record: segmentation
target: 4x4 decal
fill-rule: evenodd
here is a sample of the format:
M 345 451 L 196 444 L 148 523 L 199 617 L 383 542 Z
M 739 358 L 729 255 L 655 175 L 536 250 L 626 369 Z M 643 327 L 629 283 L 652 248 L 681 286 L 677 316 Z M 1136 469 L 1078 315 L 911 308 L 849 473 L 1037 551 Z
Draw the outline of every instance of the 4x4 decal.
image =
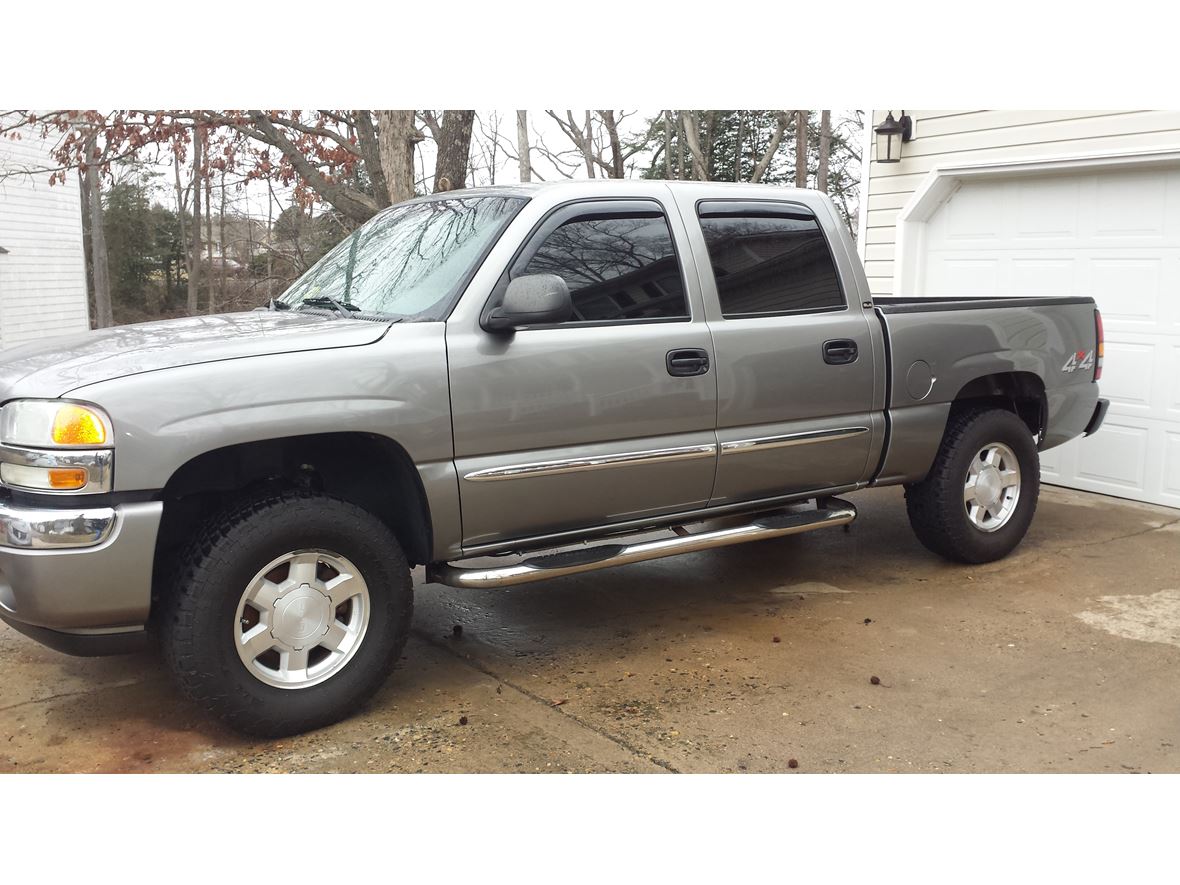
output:
M 1062 371 L 1066 373 L 1071 373 L 1077 370 L 1085 370 L 1094 367 L 1094 352 L 1092 351 L 1078 351 L 1072 354 L 1069 359 L 1062 367 Z

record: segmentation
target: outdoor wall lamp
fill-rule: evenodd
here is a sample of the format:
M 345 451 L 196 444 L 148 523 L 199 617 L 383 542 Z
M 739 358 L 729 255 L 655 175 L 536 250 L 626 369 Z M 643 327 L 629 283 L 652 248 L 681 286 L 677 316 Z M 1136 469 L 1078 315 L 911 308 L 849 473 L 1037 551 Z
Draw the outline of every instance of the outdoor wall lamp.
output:
M 876 159 L 878 163 L 892 163 L 899 162 L 901 157 L 901 144 L 911 140 L 913 131 L 912 119 L 902 111 L 900 119 L 894 119 L 891 109 L 884 121 L 874 128 L 877 140 Z

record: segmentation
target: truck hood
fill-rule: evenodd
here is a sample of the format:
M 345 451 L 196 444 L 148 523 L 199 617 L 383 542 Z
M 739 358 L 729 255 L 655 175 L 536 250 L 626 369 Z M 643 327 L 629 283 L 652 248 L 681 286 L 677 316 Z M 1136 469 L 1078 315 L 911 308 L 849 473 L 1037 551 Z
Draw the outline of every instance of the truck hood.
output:
M 82 386 L 130 375 L 182 366 L 247 357 L 363 345 L 377 341 L 384 335 L 390 324 L 296 312 L 252 311 L 144 323 L 50 338 L 0 351 L 0 401 L 16 396 L 54 398 Z

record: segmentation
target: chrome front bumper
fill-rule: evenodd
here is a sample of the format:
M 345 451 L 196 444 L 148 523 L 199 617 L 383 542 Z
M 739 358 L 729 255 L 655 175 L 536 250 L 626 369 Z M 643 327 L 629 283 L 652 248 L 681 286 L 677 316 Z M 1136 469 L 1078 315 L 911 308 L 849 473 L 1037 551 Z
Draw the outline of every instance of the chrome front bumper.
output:
M 113 508 L 29 509 L 0 505 L 0 547 L 34 550 L 93 547 L 109 539 L 116 524 L 117 511 Z
M 163 508 L 162 501 L 118 505 L 112 508 L 28 508 L 0 505 L 0 618 L 18 627 L 22 625 L 78 633 L 141 627 L 148 620 L 156 539 Z

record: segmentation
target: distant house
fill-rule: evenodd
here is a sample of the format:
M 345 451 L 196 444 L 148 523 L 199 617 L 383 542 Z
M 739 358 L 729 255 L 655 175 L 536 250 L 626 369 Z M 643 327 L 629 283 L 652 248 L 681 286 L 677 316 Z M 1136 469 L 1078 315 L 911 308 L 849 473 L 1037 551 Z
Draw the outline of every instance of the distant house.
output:
M 31 131 L 18 141 L 0 137 L 0 349 L 45 337 L 90 329 L 83 238 L 80 189 L 76 174 L 67 174 L 65 184 L 49 185 L 47 172 L 41 171 L 52 165 L 48 144 Z
M 873 293 L 921 296 L 1024 295 L 1077 295 L 1094 297 L 1104 316 L 1106 355 L 1101 389 L 1112 405 L 1104 426 L 1093 438 L 1069 443 L 1042 455 L 1042 476 L 1047 482 L 1180 508 L 1180 238 L 1180 111 L 911 110 L 912 134 L 896 162 L 883 162 L 879 142 L 869 151 L 862 190 L 859 245 Z M 886 111 L 873 111 L 869 134 L 886 120 Z

